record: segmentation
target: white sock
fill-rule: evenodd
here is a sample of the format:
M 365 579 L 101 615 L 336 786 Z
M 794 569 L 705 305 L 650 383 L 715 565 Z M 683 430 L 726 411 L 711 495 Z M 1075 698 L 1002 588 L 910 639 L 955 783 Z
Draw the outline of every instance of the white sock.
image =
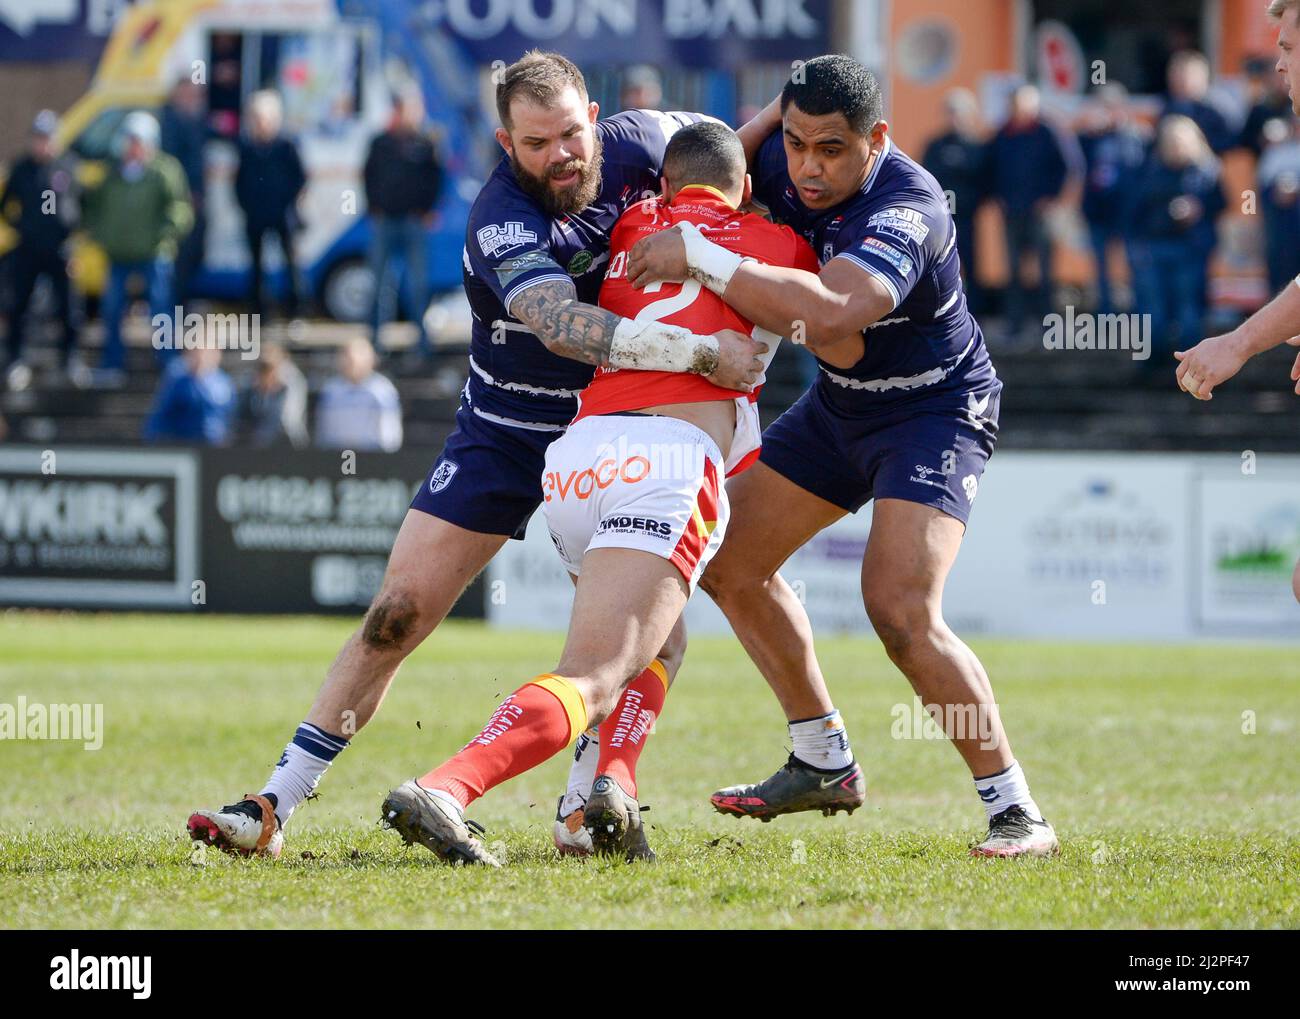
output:
M 1032 797 L 1025 776 L 1018 762 L 1014 761 L 1006 769 L 993 775 L 974 779 L 976 790 L 984 805 L 989 820 L 1011 807 L 1018 805 L 1035 820 L 1043 820 L 1042 815 Z
M 584 806 L 590 794 L 595 777 L 599 754 L 599 737 L 597 728 L 591 728 L 579 736 L 575 745 L 573 761 L 569 772 L 567 788 L 560 805 L 560 817 L 566 817 L 574 811 Z
M 443 790 L 435 788 L 428 788 L 419 786 L 432 796 L 437 798 L 448 806 L 453 809 L 456 815 L 463 818 L 465 809 L 454 796 Z
M 328 733 L 304 721 L 298 728 L 260 794 L 275 796 L 275 812 L 283 827 L 299 804 L 314 791 L 324 773 L 338 754 L 347 747 L 349 740 Z
M 823 770 L 833 770 L 846 768 L 853 763 L 853 756 L 843 721 L 838 711 L 834 710 L 829 714 L 821 717 L 788 723 L 794 756 L 804 763 Z

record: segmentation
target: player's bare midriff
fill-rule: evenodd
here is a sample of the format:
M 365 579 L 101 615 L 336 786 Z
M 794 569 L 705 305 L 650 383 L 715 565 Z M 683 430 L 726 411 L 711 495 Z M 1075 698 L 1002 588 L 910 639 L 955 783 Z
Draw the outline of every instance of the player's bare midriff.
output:
M 733 400 L 711 400 L 703 401 L 657 405 L 640 408 L 641 413 L 674 417 L 694 425 L 710 436 L 718 446 L 724 459 L 729 456 L 736 425 L 736 408 Z M 744 395 L 738 392 L 737 396 Z

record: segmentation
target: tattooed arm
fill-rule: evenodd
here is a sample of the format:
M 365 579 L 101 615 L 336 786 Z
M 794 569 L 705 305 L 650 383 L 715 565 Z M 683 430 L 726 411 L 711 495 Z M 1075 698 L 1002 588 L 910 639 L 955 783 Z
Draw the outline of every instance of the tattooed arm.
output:
M 554 353 L 598 366 L 608 366 L 615 331 L 622 318 L 599 307 L 579 302 L 573 282 L 556 280 L 539 283 L 524 290 L 511 303 L 508 312 L 529 328 L 546 347 Z
M 763 369 L 758 357 L 766 350 L 766 345 L 736 331 L 724 330 L 713 336 L 701 336 L 683 328 L 653 321 L 639 322 L 623 318 L 596 306 L 579 302 L 572 282 L 549 279 L 521 291 L 510 304 L 509 313 L 526 325 L 551 352 L 598 366 L 691 373 L 705 376 L 722 387 L 750 392 Z

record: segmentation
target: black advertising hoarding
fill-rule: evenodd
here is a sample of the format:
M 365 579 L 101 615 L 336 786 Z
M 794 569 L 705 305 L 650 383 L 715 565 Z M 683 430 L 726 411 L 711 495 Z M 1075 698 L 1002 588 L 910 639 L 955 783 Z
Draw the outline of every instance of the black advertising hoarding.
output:
M 0 447 L 0 603 L 70 607 L 174 608 L 191 606 L 194 580 L 198 577 L 198 460 L 190 450 L 44 449 L 37 447 Z
M 228 449 L 115 449 L 43 450 L 37 447 L 0 447 L 0 604 L 76 608 L 159 608 L 228 613 L 334 613 L 361 616 L 379 587 L 390 550 L 413 495 L 438 455 L 438 447 L 383 453 Z M 482 581 L 476 581 L 453 611 L 453 615 L 483 616 Z
M 202 543 L 207 606 L 210 611 L 261 613 L 362 613 L 379 587 L 389 552 L 417 486 L 421 484 L 438 450 L 410 450 L 392 454 L 217 449 L 203 451 L 202 494 Z

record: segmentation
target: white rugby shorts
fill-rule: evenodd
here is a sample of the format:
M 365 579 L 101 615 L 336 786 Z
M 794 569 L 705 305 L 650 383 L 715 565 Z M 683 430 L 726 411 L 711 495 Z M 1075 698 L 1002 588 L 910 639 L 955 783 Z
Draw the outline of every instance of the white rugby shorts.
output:
M 552 539 L 569 573 L 579 575 L 584 554 L 594 548 L 624 548 L 640 550 L 668 559 L 681 573 L 692 591 L 723 539 L 730 508 L 723 488 L 724 460 L 715 440 L 693 424 L 671 417 L 655 415 L 613 414 L 581 418 L 547 448 L 543 478 L 543 506 Z

